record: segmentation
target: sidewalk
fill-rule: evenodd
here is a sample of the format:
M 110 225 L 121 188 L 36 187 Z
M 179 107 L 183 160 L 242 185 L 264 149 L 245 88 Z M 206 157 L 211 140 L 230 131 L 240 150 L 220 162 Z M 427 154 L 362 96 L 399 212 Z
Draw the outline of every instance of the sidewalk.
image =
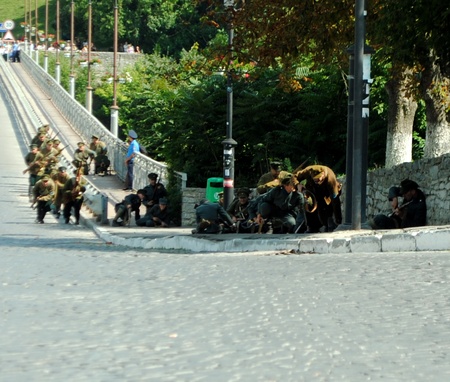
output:
M 177 227 L 169 228 L 113 227 L 97 225 L 92 219 L 88 219 L 83 222 L 93 229 L 100 238 L 109 243 L 135 248 L 142 248 L 152 250 L 182 251 L 187 253 L 208 252 L 275 252 L 304 254 L 347 253 L 411 252 L 422 251 L 450 251 L 450 226 L 428 227 L 382 231 L 364 230 L 356 231 L 352 230 L 327 233 L 290 235 L 272 234 L 251 234 L 191 235 L 192 228 Z

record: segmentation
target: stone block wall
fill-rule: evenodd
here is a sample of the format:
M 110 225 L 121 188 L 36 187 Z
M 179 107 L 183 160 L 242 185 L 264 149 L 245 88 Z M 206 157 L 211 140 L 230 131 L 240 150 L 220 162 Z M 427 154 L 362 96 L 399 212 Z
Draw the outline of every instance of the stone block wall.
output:
M 450 153 L 437 158 L 423 159 L 414 162 L 404 163 L 389 169 L 377 169 L 369 172 L 367 182 L 367 217 L 369 218 L 379 213 L 385 213 L 389 212 L 390 208 L 387 198 L 388 189 L 392 186 L 399 186 L 402 180 L 408 178 L 415 181 L 426 196 L 427 208 L 427 225 L 450 225 Z
M 199 203 L 200 200 L 206 198 L 206 188 L 183 188 L 182 205 L 182 226 L 195 226 L 196 224 L 195 210 L 194 208 L 195 204 Z

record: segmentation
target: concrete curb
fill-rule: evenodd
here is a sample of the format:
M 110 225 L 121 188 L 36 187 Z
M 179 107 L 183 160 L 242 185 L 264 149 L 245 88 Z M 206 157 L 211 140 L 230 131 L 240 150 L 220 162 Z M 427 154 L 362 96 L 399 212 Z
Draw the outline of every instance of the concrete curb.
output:
M 360 231 L 345 231 L 329 233 L 314 234 L 309 236 L 279 235 L 244 235 L 237 237 L 239 235 L 190 235 L 188 229 L 184 228 L 165 231 L 161 235 L 161 230 L 147 230 L 137 233 L 129 233 L 125 230 L 116 230 L 107 226 L 99 226 L 91 221 L 91 227 L 100 238 L 106 242 L 127 247 L 153 250 L 180 251 L 187 253 L 214 252 L 225 252 L 232 253 L 243 252 L 280 251 L 301 254 L 311 253 L 318 254 L 373 253 L 385 253 L 431 251 L 450 251 L 450 227 L 425 227 L 410 230 L 377 231 L 366 230 Z

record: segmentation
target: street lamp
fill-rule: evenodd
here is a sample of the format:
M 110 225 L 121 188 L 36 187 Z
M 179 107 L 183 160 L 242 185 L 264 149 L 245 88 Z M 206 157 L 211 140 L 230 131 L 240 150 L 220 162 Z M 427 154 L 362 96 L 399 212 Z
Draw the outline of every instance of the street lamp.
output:
M 24 28 L 24 46 L 25 52 L 27 49 L 28 42 L 27 37 L 28 27 L 27 8 L 27 0 L 24 0 L 24 24 L 22 24 Z
M 110 109 L 110 130 L 113 135 L 117 137 L 118 135 L 119 108 L 117 105 L 117 67 L 118 45 L 118 4 L 117 0 L 115 0 L 114 7 L 114 32 L 113 43 L 114 47 L 113 66 L 113 103 Z
M 91 85 L 91 56 L 92 34 L 92 2 L 93 1 L 89 0 L 88 7 L 88 45 L 87 54 L 88 68 L 87 66 L 88 74 L 86 92 L 86 108 L 90 114 L 92 111 L 92 93 L 93 89 Z
M 353 207 L 352 203 L 353 191 L 353 157 L 354 143 L 353 139 L 354 129 L 354 99 L 355 87 L 354 83 L 355 77 L 354 67 L 355 63 L 355 49 L 353 44 L 346 50 L 349 55 L 349 59 L 348 92 L 347 127 L 346 165 L 346 176 L 345 199 L 344 220 L 342 229 L 347 229 L 351 227 L 352 223 L 352 219 Z M 363 116 L 362 123 L 362 127 L 363 132 L 362 143 L 364 149 L 363 156 L 367 164 L 367 143 L 369 107 L 369 87 L 372 80 L 370 78 L 371 56 L 374 52 L 374 49 L 367 45 L 364 45 L 363 64 L 363 93 L 362 108 L 361 112 Z M 365 187 L 367 175 L 367 165 L 363 165 L 361 168 L 362 179 L 361 198 L 362 203 L 365 203 L 366 193 Z M 365 223 L 365 204 L 361 205 L 361 221 Z
M 39 65 L 39 59 L 38 40 L 38 29 L 39 31 L 38 24 L 38 0 L 36 0 L 35 3 L 35 60 L 38 65 Z
M 228 27 L 228 53 L 227 76 L 227 84 L 226 88 L 227 92 L 226 134 L 226 139 L 222 142 L 223 146 L 223 170 L 224 202 L 224 208 L 226 209 L 234 198 L 234 147 L 238 144 L 232 137 L 233 105 L 232 63 L 233 57 L 233 41 L 234 35 L 233 22 L 234 0 L 224 0 L 224 6 L 227 10 L 228 16 L 227 29 Z
M 74 53 L 73 49 L 74 45 L 74 1 L 72 0 L 71 3 L 71 38 L 70 59 L 70 65 L 69 86 L 69 92 L 72 98 L 75 98 L 75 84 L 74 63 Z
M 56 52 L 55 73 L 55 78 L 57 83 L 60 84 L 61 75 L 60 58 L 60 0 L 57 0 L 56 5 L 56 18 L 57 22 L 56 29 L 56 42 L 57 40 L 56 48 L 57 46 Z
M 370 55 L 373 51 L 371 48 L 366 50 L 367 54 L 365 55 L 365 17 L 366 13 L 365 6 L 365 0 L 356 0 L 355 13 L 355 35 L 354 58 L 354 81 L 353 92 L 354 96 L 353 125 L 352 137 L 353 141 L 352 180 L 352 184 L 347 185 L 352 188 L 351 203 L 352 212 L 351 219 L 352 229 L 361 229 L 361 227 L 367 225 L 366 218 L 366 198 L 367 178 L 368 156 L 368 128 L 369 106 L 370 61 Z
M 45 17 L 45 44 L 44 63 L 44 68 L 45 72 L 48 72 L 48 18 L 49 4 L 48 0 L 46 0 Z

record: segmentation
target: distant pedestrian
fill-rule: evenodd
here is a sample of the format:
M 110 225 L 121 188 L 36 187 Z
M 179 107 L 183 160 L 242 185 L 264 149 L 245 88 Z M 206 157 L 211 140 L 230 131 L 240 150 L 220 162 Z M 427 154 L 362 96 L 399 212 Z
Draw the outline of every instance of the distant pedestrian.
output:
M 136 156 L 140 151 L 140 147 L 137 141 L 138 135 L 134 130 L 130 130 L 128 134 L 128 140 L 129 144 L 128 149 L 125 160 L 125 164 L 127 165 L 127 172 L 125 182 L 125 187 L 122 189 L 125 191 L 131 191 L 133 188 L 133 177 L 134 161 Z

